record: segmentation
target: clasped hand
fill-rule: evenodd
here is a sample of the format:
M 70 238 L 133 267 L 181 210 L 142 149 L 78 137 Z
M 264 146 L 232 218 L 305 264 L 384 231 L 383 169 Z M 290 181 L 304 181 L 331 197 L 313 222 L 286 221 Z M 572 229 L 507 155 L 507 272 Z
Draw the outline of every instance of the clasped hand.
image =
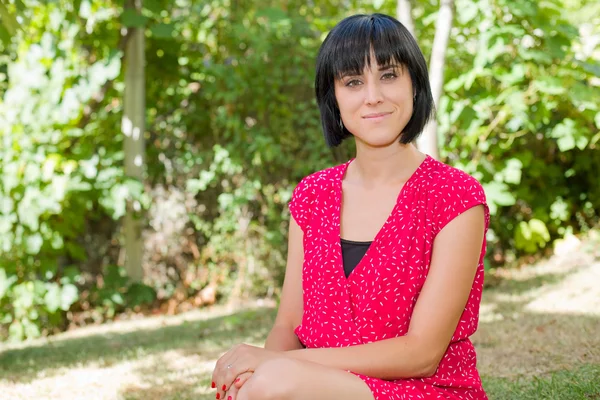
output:
M 217 361 L 212 377 L 212 387 L 217 389 L 216 399 L 230 400 L 234 400 L 238 391 L 242 386 L 251 376 L 254 371 L 263 363 L 268 360 L 282 356 L 281 352 L 273 351 L 258 347 L 245 344 L 240 344 L 235 346 L 226 353 Z

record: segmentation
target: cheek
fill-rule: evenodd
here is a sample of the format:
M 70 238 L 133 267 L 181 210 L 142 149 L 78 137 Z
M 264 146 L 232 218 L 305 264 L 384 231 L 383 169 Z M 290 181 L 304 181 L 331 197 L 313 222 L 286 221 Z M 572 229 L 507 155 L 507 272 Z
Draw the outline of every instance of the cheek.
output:
M 354 114 L 357 114 L 361 107 L 362 103 L 361 99 L 357 96 L 353 96 L 352 94 L 347 94 L 349 95 L 340 96 L 337 101 L 338 107 L 343 117 L 349 119 L 354 117 Z

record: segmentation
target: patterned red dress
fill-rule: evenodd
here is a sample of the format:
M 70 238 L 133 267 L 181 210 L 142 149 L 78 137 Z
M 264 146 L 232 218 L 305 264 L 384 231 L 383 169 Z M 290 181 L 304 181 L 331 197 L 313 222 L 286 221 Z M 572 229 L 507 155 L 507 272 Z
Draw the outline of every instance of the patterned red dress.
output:
M 489 225 L 489 214 L 482 186 L 473 178 L 459 170 L 427 157 L 404 185 L 393 210 L 361 260 L 347 279 L 343 267 L 340 238 L 340 215 L 342 192 L 342 180 L 350 162 L 315 173 L 303 179 L 295 189 L 289 205 L 291 214 L 304 232 L 303 297 L 304 310 L 301 323 L 294 331 L 307 348 L 342 347 L 362 344 L 407 334 L 413 309 L 428 272 L 434 239 L 447 223 L 471 207 L 481 204 L 485 207 L 485 230 Z M 468 301 L 449 346 L 434 375 L 424 379 L 401 379 L 389 381 L 356 374 L 369 386 L 376 400 L 403 399 L 487 399 L 476 366 L 476 356 L 474 347 L 469 338 L 477 329 L 480 303 L 483 285 L 485 244 L 484 239 L 477 271 Z

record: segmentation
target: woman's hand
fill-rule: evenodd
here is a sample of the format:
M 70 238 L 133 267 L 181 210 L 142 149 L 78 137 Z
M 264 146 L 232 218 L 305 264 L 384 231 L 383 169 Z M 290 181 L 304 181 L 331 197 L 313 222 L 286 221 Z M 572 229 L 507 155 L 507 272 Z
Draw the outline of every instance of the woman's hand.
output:
M 233 391 L 237 393 L 236 389 L 232 389 L 235 379 L 239 377 L 237 389 L 241 387 L 242 379 L 246 380 L 250 377 L 244 374 L 249 373 L 253 373 L 259 365 L 268 360 L 280 357 L 284 353 L 244 344 L 240 344 L 235 346 L 219 359 L 213 372 L 212 379 L 213 385 L 217 390 L 216 399 L 227 400 L 224 393 Z
M 228 400 L 236 400 L 239 391 L 246 381 L 247 381 L 253 376 L 254 372 L 245 372 L 240 375 L 235 379 L 233 384 L 228 388 L 224 395 L 223 399 Z

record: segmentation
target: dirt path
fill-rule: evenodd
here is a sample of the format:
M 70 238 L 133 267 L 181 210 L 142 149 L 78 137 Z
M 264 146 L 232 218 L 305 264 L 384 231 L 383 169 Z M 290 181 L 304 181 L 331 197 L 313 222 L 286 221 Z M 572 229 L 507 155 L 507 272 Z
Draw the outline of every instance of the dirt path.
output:
M 221 307 L 197 311 L 174 317 L 156 317 L 82 329 L 33 343 L 0 347 L 0 391 L 2 399 L 65 399 L 115 400 L 126 399 L 210 399 L 213 393 L 208 388 L 210 372 L 219 353 L 239 341 L 260 345 L 274 316 L 273 304 L 256 303 L 254 312 Z M 504 279 L 497 287 L 484 292 L 479 329 L 472 339 L 478 351 L 480 373 L 484 376 L 497 378 L 538 375 L 553 371 L 572 368 L 587 363 L 600 364 L 600 239 L 594 237 L 587 243 L 566 242 L 557 255 L 550 259 L 518 270 L 496 271 Z

